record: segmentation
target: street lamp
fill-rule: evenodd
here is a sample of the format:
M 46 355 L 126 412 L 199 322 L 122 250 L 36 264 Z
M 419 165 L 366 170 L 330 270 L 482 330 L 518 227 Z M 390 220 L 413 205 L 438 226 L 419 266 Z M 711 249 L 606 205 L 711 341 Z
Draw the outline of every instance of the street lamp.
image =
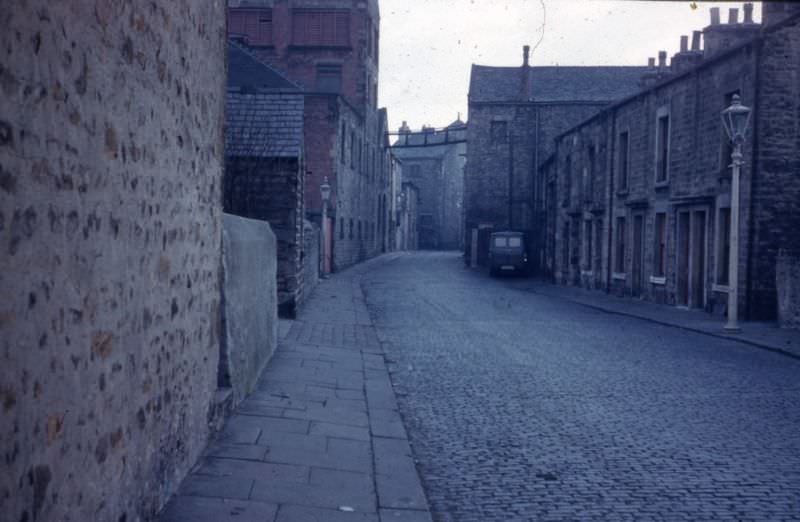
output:
M 322 240 L 322 269 L 321 271 L 323 275 L 329 273 L 328 259 L 329 259 L 328 253 L 327 224 L 327 209 L 331 193 L 331 187 L 326 176 L 325 176 L 320 186 L 320 191 L 322 202 L 321 238 Z
M 731 333 L 739 332 L 738 321 L 738 266 L 739 202 L 740 194 L 739 185 L 742 160 L 742 145 L 749 121 L 751 109 L 741 104 L 740 95 L 733 95 L 731 106 L 723 110 L 721 114 L 723 125 L 729 139 L 733 145 L 732 160 L 731 201 L 729 261 L 729 283 L 727 321 L 724 330 Z

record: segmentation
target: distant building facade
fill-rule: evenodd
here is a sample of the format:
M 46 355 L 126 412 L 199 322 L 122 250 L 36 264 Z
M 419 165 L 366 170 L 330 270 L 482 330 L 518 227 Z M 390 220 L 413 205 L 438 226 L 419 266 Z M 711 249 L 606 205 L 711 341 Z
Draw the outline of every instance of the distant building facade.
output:
M 418 245 L 420 249 L 448 249 L 452 250 L 461 248 L 463 239 L 463 190 L 464 168 L 466 161 L 466 124 L 459 119 L 444 129 L 438 130 L 423 127 L 422 131 L 412 132 L 404 121 L 393 146 L 393 154 L 401 160 L 403 167 L 403 181 L 411 183 L 418 189 Z
M 775 319 L 777 312 L 779 287 L 798 285 L 787 270 L 775 271 L 779 258 L 800 254 L 800 81 L 800 10 L 792 4 L 764 2 L 762 25 L 753 23 L 751 4 L 745 4 L 743 22 L 739 22 L 737 9 L 730 9 L 728 24 L 721 23 L 718 9 L 711 10 L 711 24 L 703 30 L 704 49 L 700 49 L 697 34 L 690 50 L 685 37 L 669 68 L 660 59 L 659 77 L 645 89 L 610 106 L 555 138 L 555 152 L 539 170 L 544 183 L 547 240 L 544 268 L 556 281 L 683 307 L 725 313 L 730 281 L 728 265 L 731 254 L 739 259 L 739 309 L 749 319 Z M 744 158 L 740 186 L 739 252 L 730 252 L 731 194 L 731 148 L 721 122 L 720 113 L 736 94 L 753 111 L 743 150 Z
M 496 67 L 473 65 L 470 80 L 467 160 L 464 185 L 465 251 L 470 252 L 470 243 L 476 229 L 510 229 L 528 232 L 534 269 L 540 264 L 544 238 L 540 224 L 543 218 L 543 195 L 541 191 L 541 180 L 537 179 L 538 168 L 552 152 L 554 138 L 560 133 L 589 117 L 608 104 L 637 91 L 641 84 L 646 67 L 542 67 L 529 65 L 529 49 L 525 46 L 522 67 Z
M 384 243 L 380 231 L 382 217 L 385 213 L 381 196 L 385 194 L 389 169 L 389 150 L 384 146 L 377 100 L 379 57 L 379 12 L 377 0 L 330 0 L 323 4 L 315 0 L 228 0 L 229 34 L 302 87 L 305 95 L 304 132 L 306 156 L 305 202 L 307 216 L 314 221 L 321 223 L 322 207 L 320 187 L 326 177 L 332 189 L 325 227 L 331 251 L 323 253 L 335 270 L 375 255 L 381 251 Z

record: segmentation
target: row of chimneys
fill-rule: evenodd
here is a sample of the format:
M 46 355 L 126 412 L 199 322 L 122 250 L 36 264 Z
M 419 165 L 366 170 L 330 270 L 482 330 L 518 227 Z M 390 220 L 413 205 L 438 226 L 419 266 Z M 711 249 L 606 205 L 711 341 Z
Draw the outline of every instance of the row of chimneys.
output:
M 745 3 L 743 7 L 744 15 L 744 24 L 753 24 L 753 3 Z M 720 11 L 719 7 L 712 7 L 710 10 L 711 26 L 720 24 Z M 738 24 L 738 16 L 739 8 L 729 8 L 729 15 L 728 24 Z
M 655 83 L 670 74 L 682 71 L 699 63 L 702 59 L 726 48 L 735 43 L 755 34 L 759 26 L 753 22 L 753 3 L 745 3 L 743 7 L 744 17 L 743 23 L 739 24 L 739 8 L 729 8 L 728 24 L 720 24 L 720 10 L 717 6 L 710 9 L 710 24 L 702 31 L 693 31 L 690 49 L 688 37 L 684 35 L 680 37 L 680 51 L 673 56 L 669 68 L 667 64 L 667 52 L 662 50 L 658 54 L 658 63 L 656 67 L 656 59 L 652 57 L 648 59 L 648 70 L 643 76 L 641 82 L 643 86 Z M 701 49 L 701 35 L 704 40 L 704 49 Z

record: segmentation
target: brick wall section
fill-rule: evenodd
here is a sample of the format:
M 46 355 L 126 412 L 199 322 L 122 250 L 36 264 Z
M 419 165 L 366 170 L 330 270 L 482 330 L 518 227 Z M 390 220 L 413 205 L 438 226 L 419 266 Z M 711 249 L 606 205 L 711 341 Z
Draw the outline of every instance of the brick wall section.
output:
M 776 305 L 776 255 L 780 249 L 798 251 L 800 240 L 795 232 L 800 225 L 800 87 L 794 80 L 800 70 L 800 31 L 797 18 L 763 31 L 763 38 L 723 53 L 686 73 L 640 93 L 559 136 L 553 166 L 545 174 L 556 178 L 554 240 L 546 256 L 554 259 L 554 278 L 563 283 L 606 289 L 618 295 L 632 295 L 667 304 L 687 305 L 723 314 L 727 303 L 727 285 L 720 284 L 720 210 L 730 208 L 730 151 L 725 149 L 720 113 L 726 107 L 726 95 L 738 91 L 755 114 L 743 147 L 744 165 L 740 177 L 739 309 L 750 319 L 775 319 Z M 685 212 L 704 212 L 703 236 L 692 249 L 703 256 L 691 261 L 696 270 L 687 267 L 682 259 L 680 215 Z M 670 114 L 668 182 L 658 185 L 655 180 L 656 124 L 659 111 Z M 601 147 L 595 157 L 596 182 L 611 206 L 585 201 L 578 194 L 581 173 L 590 167 L 586 151 L 589 144 Z M 656 213 L 666 213 L 665 274 L 663 280 L 656 276 Z M 604 240 L 598 250 L 597 235 L 592 238 L 594 263 L 603 273 L 587 275 L 587 219 L 602 219 L 600 237 Z M 620 186 L 619 133 L 629 132 L 629 184 L 624 190 Z M 617 218 L 626 218 L 625 248 L 620 270 L 617 249 Z M 637 215 L 643 219 L 642 251 L 634 250 L 634 221 Z M 634 277 L 636 259 L 641 255 L 641 271 Z M 700 230 L 690 232 L 692 238 L 700 238 Z
M 40 0 L 5 3 L 0 20 L 0 282 L 3 292 L 0 314 L 0 456 L 0 518 L 7 520 L 147 520 L 156 513 L 200 454 L 208 436 L 209 411 L 217 384 L 221 250 L 222 121 L 225 89 L 225 16 L 223 4 L 180 0 L 166 3 L 88 2 L 56 3 Z

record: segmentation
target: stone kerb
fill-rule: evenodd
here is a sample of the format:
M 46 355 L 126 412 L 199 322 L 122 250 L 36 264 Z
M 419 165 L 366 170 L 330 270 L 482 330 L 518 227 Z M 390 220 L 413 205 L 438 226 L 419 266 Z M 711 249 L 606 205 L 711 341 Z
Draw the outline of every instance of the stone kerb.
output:
M 231 387 L 235 405 L 254 390 L 259 376 L 277 347 L 277 247 L 275 235 L 267 222 L 225 214 L 223 218 L 223 313 L 224 333 L 222 341 L 220 368 L 220 385 Z
M 800 330 L 800 253 L 794 252 L 781 251 L 776 259 L 776 283 L 778 298 L 778 315 L 780 327 Z

